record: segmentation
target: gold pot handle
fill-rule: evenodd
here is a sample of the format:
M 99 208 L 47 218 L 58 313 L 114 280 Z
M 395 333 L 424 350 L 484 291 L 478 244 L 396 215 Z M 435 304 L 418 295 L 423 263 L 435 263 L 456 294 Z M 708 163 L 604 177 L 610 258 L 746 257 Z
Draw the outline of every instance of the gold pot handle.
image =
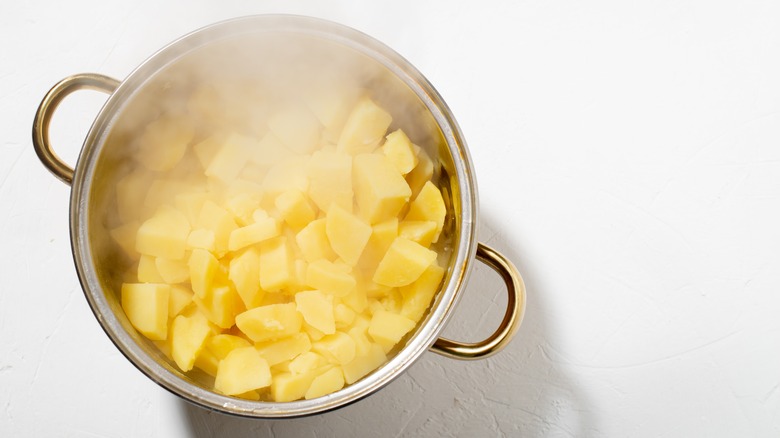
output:
M 501 254 L 484 244 L 479 242 L 476 255 L 478 259 L 492 268 L 500 275 L 505 282 L 508 294 L 507 309 L 499 327 L 491 336 L 481 342 L 473 343 L 464 343 L 444 338 L 438 338 L 431 348 L 433 352 L 455 359 L 466 360 L 472 360 L 486 358 L 502 350 L 515 335 L 524 315 L 525 307 L 525 287 L 521 276 L 513 264 Z
M 82 89 L 88 89 L 106 92 L 111 95 L 121 82 L 110 77 L 98 74 L 85 73 L 70 76 L 62 80 L 52 87 L 42 100 L 37 110 L 33 125 L 33 143 L 35 151 L 43 165 L 60 180 L 69 185 L 71 184 L 73 178 L 74 170 L 59 157 L 53 150 L 49 141 L 49 128 L 52 117 L 55 111 L 64 98 L 75 91 Z

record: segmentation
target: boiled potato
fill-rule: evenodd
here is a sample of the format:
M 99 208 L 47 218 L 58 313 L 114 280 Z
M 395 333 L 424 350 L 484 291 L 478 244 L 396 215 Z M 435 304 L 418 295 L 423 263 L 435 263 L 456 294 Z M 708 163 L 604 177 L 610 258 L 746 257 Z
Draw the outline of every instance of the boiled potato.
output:
M 214 378 L 213 389 L 223 394 L 251 400 L 289 401 L 322 397 L 355 382 L 382 366 L 425 315 L 447 271 L 437 263 L 445 223 L 447 213 L 442 191 L 432 182 L 435 162 L 398 127 L 387 133 L 393 116 L 372 99 L 355 91 L 350 98 L 329 92 L 303 101 L 307 107 L 297 107 L 288 101 L 280 109 L 267 107 L 251 128 L 231 131 L 229 121 L 247 119 L 237 108 L 229 109 L 220 101 L 224 114 L 208 108 L 205 88 L 199 87 L 192 104 L 202 126 L 177 116 L 164 116 L 149 124 L 141 135 L 137 168 L 129 169 L 116 184 L 116 221 L 110 222 L 110 235 L 129 266 L 126 282 L 121 286 L 121 304 L 132 326 L 156 345 L 184 373 L 196 367 Z

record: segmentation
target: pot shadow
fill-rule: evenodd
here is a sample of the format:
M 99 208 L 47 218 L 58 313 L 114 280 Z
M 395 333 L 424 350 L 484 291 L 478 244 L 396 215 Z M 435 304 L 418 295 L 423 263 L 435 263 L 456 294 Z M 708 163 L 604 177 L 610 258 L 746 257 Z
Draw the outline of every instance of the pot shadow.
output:
M 429 352 L 423 355 L 396 380 L 367 398 L 335 411 L 305 418 L 272 420 L 239 418 L 207 410 L 179 400 L 191 437 L 229 436 L 238 438 L 270 436 L 274 437 L 459 436 L 507 436 L 518 437 L 566 436 L 587 437 L 599 434 L 586 396 L 573 379 L 544 352 L 556 335 L 553 321 L 556 311 L 546 302 L 544 282 L 534 274 L 533 255 L 524 251 L 522 242 L 512 242 L 494 226 L 493 220 L 483 212 L 478 233 L 482 241 L 502 253 L 515 264 L 523 276 L 527 291 L 527 306 L 523 322 L 515 338 L 503 351 L 488 359 L 466 362 L 449 359 Z M 469 280 L 469 285 L 442 335 L 463 341 L 476 341 L 484 338 L 496 328 L 503 315 L 506 304 L 506 291 L 498 276 L 481 263 L 477 263 Z

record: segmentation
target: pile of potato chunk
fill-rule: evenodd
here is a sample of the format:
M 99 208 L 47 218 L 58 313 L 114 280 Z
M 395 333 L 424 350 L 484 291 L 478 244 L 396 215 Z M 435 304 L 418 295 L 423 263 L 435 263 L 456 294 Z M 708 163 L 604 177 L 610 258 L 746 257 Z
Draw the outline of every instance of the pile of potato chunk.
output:
M 344 106 L 292 106 L 268 116 L 266 133 L 257 137 L 237 132 L 199 133 L 202 129 L 186 117 L 163 116 L 148 124 L 137 141 L 136 167 L 116 182 L 117 226 L 111 229 L 112 237 L 134 263 L 121 287 L 121 304 L 131 324 L 186 373 L 196 367 L 214 378 L 214 389 L 222 394 L 255 400 L 283 402 L 325 396 L 364 377 L 387 361 L 387 355 L 417 325 L 437 292 L 445 272 L 436 253 L 447 214 L 442 194 L 432 180 L 435 165 L 425 151 L 411 142 L 401 128 L 387 134 L 393 117 L 365 95 Z

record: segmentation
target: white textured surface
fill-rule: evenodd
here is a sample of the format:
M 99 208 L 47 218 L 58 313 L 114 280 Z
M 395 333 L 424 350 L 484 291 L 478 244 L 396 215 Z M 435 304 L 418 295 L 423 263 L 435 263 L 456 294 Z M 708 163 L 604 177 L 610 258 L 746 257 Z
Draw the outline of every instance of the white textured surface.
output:
M 656 1 L 324 2 L 51 1 L 0 3 L 0 376 L 0 436 L 174 437 L 179 436 L 377 436 L 780 437 L 780 130 L 780 3 L 773 1 Z M 524 273 L 529 291 L 527 317 L 515 341 L 501 354 L 485 361 L 462 363 L 426 354 L 398 380 L 366 400 L 322 416 L 286 421 L 243 420 L 202 411 L 165 392 L 133 368 L 104 336 L 79 288 L 68 244 L 68 187 L 48 175 L 31 149 L 30 130 L 35 108 L 48 88 L 64 76 L 89 70 L 122 78 L 164 43 L 201 26 L 229 17 L 268 12 L 298 13 L 332 19 L 376 36 L 412 61 L 434 83 L 454 111 L 469 143 L 481 187 L 481 238 L 508 254 Z M 500 283 L 481 267 L 446 334 L 476 340 L 497 325 L 505 300 Z M 103 98 L 97 93 L 80 93 L 64 103 L 52 127 L 57 150 L 71 162 Z

